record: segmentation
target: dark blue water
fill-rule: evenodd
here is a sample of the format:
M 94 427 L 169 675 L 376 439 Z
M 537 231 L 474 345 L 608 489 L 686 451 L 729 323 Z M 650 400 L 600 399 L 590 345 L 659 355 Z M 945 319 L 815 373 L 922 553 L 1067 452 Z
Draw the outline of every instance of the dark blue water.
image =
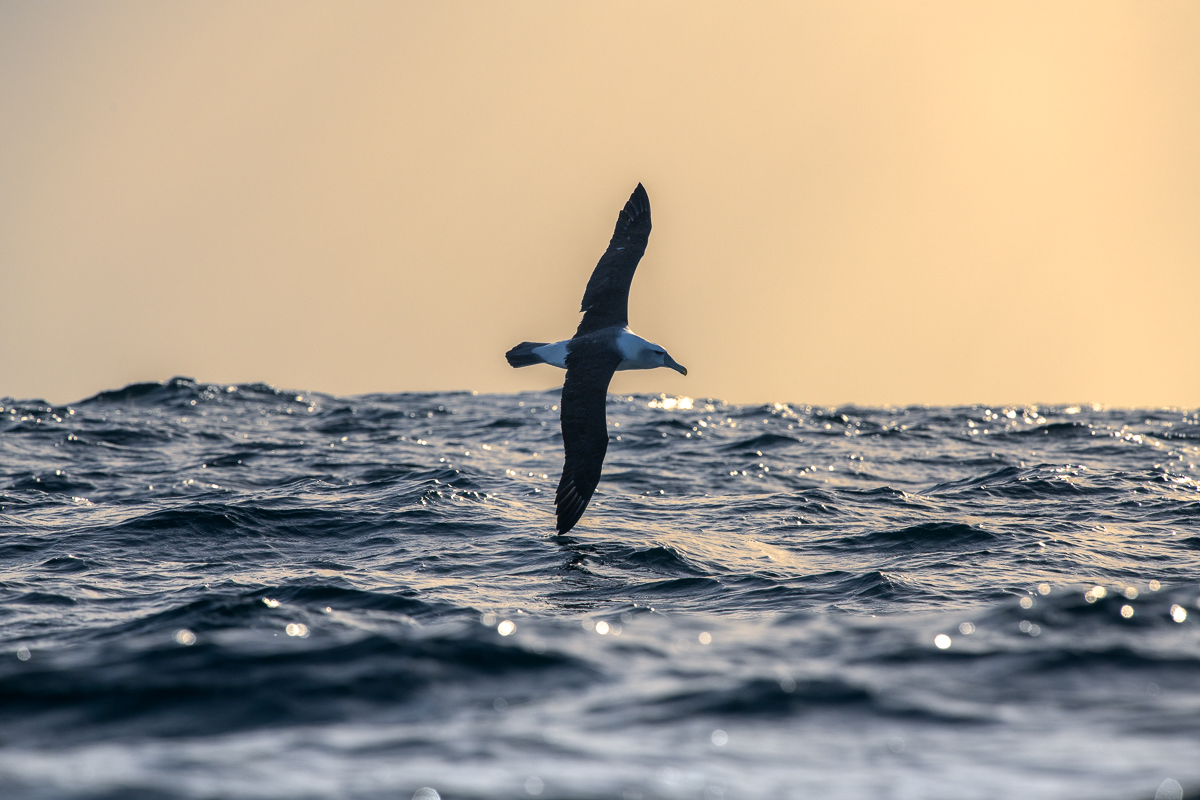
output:
M 0 796 L 5 798 L 560 798 L 1200 798 L 1200 412 L 1069 407 L 843 408 L 740 406 L 683 398 L 609 397 L 611 443 L 604 479 L 588 513 L 570 536 L 555 536 L 552 499 L 562 458 L 555 393 L 332 396 L 177 380 L 105 393 L 65 408 L 4 399 L 0 419 Z

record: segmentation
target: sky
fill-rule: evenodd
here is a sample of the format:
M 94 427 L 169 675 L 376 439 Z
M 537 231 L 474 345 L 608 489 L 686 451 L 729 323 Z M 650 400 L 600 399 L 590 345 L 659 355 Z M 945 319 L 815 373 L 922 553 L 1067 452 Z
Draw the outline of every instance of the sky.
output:
M 631 328 L 668 349 L 690 371 L 619 372 L 611 390 L 801 404 L 1101 403 L 1120 406 L 1200 406 L 1200 4 L 1193 2 L 613 2 L 38 2 L 0 0 L 0 395 L 68 403 L 105 389 L 184 374 L 209 383 L 265 382 L 282 388 L 337 393 L 452 390 L 508 392 L 556 387 L 563 373 L 547 365 L 513 371 L 502 354 L 520 340 L 553 341 L 573 334 L 583 289 L 628 195 L 640 180 L 652 199 L 654 229 L 630 293 Z

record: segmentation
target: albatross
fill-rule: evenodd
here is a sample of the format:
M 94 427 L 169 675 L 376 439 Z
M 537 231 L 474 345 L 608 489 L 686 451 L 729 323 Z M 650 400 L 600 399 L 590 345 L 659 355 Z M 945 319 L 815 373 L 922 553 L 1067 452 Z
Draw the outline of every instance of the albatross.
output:
M 560 418 L 566 460 L 555 498 L 557 532 L 569 531 L 581 519 L 599 482 L 609 441 L 606 418 L 606 394 L 615 371 L 666 367 L 687 375 L 687 369 L 675 361 L 662 347 L 633 333 L 628 326 L 628 295 L 636 268 L 646 248 L 651 228 L 650 204 L 644 188 L 640 182 L 619 214 L 613 237 L 587 283 L 581 306 L 582 320 L 573 338 L 552 343 L 523 342 L 505 353 L 509 364 L 515 368 L 545 363 L 567 370 L 560 403 Z

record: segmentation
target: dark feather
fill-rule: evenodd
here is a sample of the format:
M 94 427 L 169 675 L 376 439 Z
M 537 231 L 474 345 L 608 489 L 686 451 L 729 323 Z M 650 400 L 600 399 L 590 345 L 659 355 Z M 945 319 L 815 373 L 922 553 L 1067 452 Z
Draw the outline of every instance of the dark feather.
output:
M 576 333 L 576 337 L 612 326 L 624 327 L 628 325 L 628 297 L 635 270 L 646 248 L 651 228 L 650 204 L 644 187 L 639 183 L 620 213 L 610 244 L 593 271 L 586 288 L 581 307 L 584 316 Z
M 539 342 L 523 342 L 513 348 L 505 354 L 508 362 L 513 368 L 518 368 L 536 364 L 546 363 L 542 357 L 532 352 L 536 348 L 544 346 L 547 343 Z
M 567 371 L 561 399 L 561 423 L 565 454 L 564 468 L 555 499 L 558 532 L 565 533 L 575 525 L 584 513 L 598 484 L 609 440 L 606 421 L 606 398 L 608 386 L 621 358 L 608 336 L 578 336 L 568 344 Z

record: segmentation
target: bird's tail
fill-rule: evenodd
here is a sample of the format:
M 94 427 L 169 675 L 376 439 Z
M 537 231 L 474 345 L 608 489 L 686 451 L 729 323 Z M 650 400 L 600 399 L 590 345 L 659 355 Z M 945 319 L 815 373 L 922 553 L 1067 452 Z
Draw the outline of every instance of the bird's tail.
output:
M 524 367 L 536 364 L 546 363 L 545 359 L 531 351 L 535 349 L 543 346 L 547 343 L 537 342 L 522 342 L 506 353 L 506 358 L 508 362 L 512 367 L 517 368 Z

